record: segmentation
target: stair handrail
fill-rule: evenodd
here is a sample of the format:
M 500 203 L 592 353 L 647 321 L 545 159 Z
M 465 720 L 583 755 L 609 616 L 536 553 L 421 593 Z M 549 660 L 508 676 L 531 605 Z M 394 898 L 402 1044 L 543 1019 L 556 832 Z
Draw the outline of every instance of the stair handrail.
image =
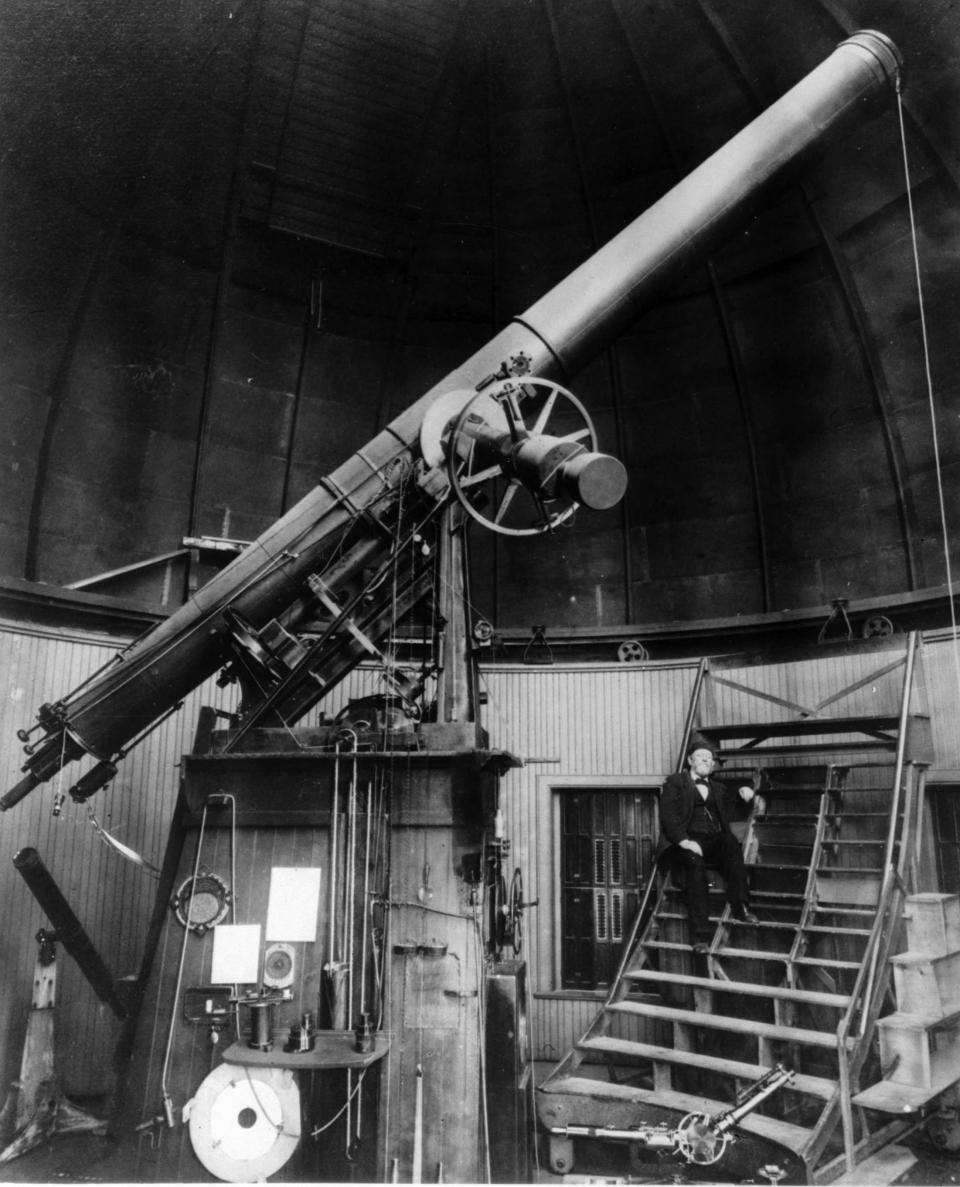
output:
M 654 864 L 646 884 L 642 898 L 634 917 L 629 936 L 623 947 L 620 961 L 615 977 L 611 979 L 609 990 L 605 1002 L 605 1006 L 611 1004 L 620 985 L 627 965 L 634 951 L 641 925 L 645 923 L 649 917 L 651 902 L 655 887 L 659 893 L 658 872 Z
M 887 923 L 893 901 L 899 900 L 908 846 L 901 844 L 896 868 L 893 863 L 893 855 L 900 827 L 901 811 L 904 824 L 913 818 L 916 789 L 912 779 L 907 790 L 906 801 L 901 806 L 907 737 L 917 644 L 917 631 L 911 631 L 908 636 L 900 707 L 898 735 L 894 768 L 893 793 L 883 863 L 884 874 L 874 920 L 849 1002 L 836 1030 L 839 1071 L 839 1084 L 845 1155 L 848 1171 L 855 1167 L 853 1123 L 850 1095 L 850 1063 L 847 1047 L 855 1021 L 858 1052 L 871 1037 L 879 1004 L 876 1000 L 878 987 L 877 971 L 882 938 L 890 939 Z
M 708 664 L 708 658 L 704 656 L 700 658 L 685 718 L 680 749 L 675 767 L 675 771 L 682 771 L 684 766 L 699 702 Z
M 628 962 L 633 952 L 641 926 L 649 917 L 650 903 L 654 889 L 658 885 L 657 870 L 653 868 L 648 878 L 642 899 L 636 912 L 629 936 L 622 949 L 622 953 L 616 976 L 612 979 L 605 1005 L 610 1005 L 618 989 Z M 676 766 L 677 772 L 683 769 L 708 663 L 708 657 L 702 656 L 699 661 L 685 718 L 679 755 Z
M 911 779 L 904 801 L 904 772 L 908 729 L 917 644 L 917 631 L 911 631 L 908 636 L 904 670 L 893 781 L 893 797 L 890 810 L 883 864 L 884 876 L 877 912 L 851 999 L 840 1025 L 848 1032 L 862 1001 L 871 1002 L 874 992 L 881 925 L 887 914 L 893 878 L 902 886 L 907 859 L 907 846 L 902 844 L 895 867 L 893 857 L 898 835 L 906 831 L 907 822 L 914 818 L 916 787 Z M 866 986 L 861 985 L 865 971 L 870 972 Z M 860 1037 L 865 1033 L 861 1016 Z
M 903 778 L 912 693 L 913 678 L 915 666 L 918 635 L 916 631 L 911 631 L 908 636 L 898 727 L 898 737 L 894 773 L 894 788 L 895 800 L 888 830 L 884 861 L 885 868 L 892 863 L 897 831 L 897 823 Z M 902 847 L 897 865 L 902 875 L 905 862 L 905 853 Z M 907 806 L 904 804 L 904 821 L 912 818 L 907 816 Z
M 837 1027 L 838 1083 L 847 1169 L 852 1171 L 856 1165 L 854 1155 L 855 1142 L 851 1102 L 851 1063 L 847 1045 L 849 1041 L 855 1017 L 860 1016 L 856 1033 L 858 1064 L 862 1062 L 866 1043 L 870 1041 L 879 1008 L 878 994 L 879 984 L 876 974 L 877 958 L 881 946 L 890 942 L 889 919 L 901 900 L 902 883 L 895 868 L 891 865 L 886 868 L 878 908 L 847 1009 Z

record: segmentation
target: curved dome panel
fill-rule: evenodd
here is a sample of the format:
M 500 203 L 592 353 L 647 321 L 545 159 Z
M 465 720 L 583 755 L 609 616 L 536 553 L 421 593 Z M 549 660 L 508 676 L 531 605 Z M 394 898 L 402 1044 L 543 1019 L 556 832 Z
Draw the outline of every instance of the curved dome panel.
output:
M 629 468 L 629 495 L 614 512 L 584 514 L 551 538 L 515 541 L 473 533 L 473 603 L 498 627 L 606 627 L 818 608 L 836 598 L 892 600 L 946 582 L 941 491 L 948 525 L 960 515 L 953 473 L 960 451 L 955 333 L 960 212 L 958 141 L 960 31 L 946 0 L 914 6 L 817 0 L 758 6 L 730 0 L 672 0 L 518 3 L 513 0 L 342 0 L 318 6 L 303 0 L 212 1 L 194 15 L 111 2 L 90 13 L 25 5 L 0 15 L 7 72 L 3 316 L 6 419 L 0 553 L 5 576 L 103 589 L 173 606 L 185 592 L 188 537 L 253 538 L 317 481 L 809 72 L 862 23 L 890 35 L 905 57 L 904 121 L 934 383 L 931 422 L 897 103 L 808 166 L 705 265 L 695 269 L 569 384 L 590 409 L 604 446 Z

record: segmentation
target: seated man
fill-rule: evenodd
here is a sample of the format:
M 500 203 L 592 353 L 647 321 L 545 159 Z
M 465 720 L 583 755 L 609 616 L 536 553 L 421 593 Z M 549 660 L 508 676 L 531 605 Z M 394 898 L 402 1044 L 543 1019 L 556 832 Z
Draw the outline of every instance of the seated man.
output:
M 661 792 L 660 805 L 660 840 L 655 859 L 659 869 L 683 869 L 685 873 L 685 895 L 690 919 L 691 939 L 695 952 L 707 953 L 712 932 L 709 922 L 707 868 L 717 869 L 725 879 L 727 898 L 735 918 L 750 923 L 759 922 L 749 911 L 749 891 L 740 843 L 731 831 L 722 802 L 723 786 L 710 778 L 715 762 L 711 748 L 698 742 L 687 755 L 688 770 L 668 777 Z M 753 799 L 754 788 L 744 786 L 739 789 L 740 798 L 746 803 Z

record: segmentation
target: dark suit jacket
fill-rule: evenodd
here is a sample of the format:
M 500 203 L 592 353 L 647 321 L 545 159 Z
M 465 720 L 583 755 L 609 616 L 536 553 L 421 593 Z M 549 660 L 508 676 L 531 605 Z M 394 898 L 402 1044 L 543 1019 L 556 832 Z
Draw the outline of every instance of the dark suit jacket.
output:
M 689 838 L 688 829 L 695 809 L 703 799 L 689 771 L 669 775 L 661 791 L 659 808 L 660 826 L 660 837 L 656 857 L 658 861 L 668 847 Z M 724 785 L 717 780 L 708 779 L 710 793 L 707 802 L 716 815 L 723 832 L 731 832 L 729 821 L 724 802 Z

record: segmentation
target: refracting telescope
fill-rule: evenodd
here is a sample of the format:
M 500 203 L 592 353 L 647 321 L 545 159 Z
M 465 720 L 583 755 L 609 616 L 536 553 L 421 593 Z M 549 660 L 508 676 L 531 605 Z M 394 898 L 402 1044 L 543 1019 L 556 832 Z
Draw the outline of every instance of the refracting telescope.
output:
M 118 760 L 207 677 L 225 665 L 241 675 L 244 692 L 239 729 L 297 721 L 364 658 L 374 657 L 399 697 L 411 702 L 423 693 L 422 683 L 399 670 L 378 646 L 395 621 L 438 587 L 435 558 L 446 535 L 438 526 L 454 509 L 489 529 L 515 536 L 548 532 L 568 521 L 580 505 L 600 511 L 617 505 L 627 486 L 621 462 L 600 450 L 592 420 L 581 402 L 563 385 L 696 265 L 745 224 L 763 200 L 810 159 L 880 107 L 900 81 L 900 55 L 884 34 L 862 30 L 840 44 L 821 65 L 415 403 L 311 491 L 180 608 L 78 689 L 38 710 L 38 725 L 20 732 L 28 755 L 23 778 L 0 801 L 6 811 L 68 763 L 90 754 L 98 761 L 70 790 L 81 801 L 113 778 Z M 466 676 L 450 689 L 449 673 L 466 667 L 465 616 L 447 623 L 442 664 L 448 689 L 436 720 L 472 720 L 473 699 Z M 440 558 L 448 584 L 462 589 L 461 561 Z

